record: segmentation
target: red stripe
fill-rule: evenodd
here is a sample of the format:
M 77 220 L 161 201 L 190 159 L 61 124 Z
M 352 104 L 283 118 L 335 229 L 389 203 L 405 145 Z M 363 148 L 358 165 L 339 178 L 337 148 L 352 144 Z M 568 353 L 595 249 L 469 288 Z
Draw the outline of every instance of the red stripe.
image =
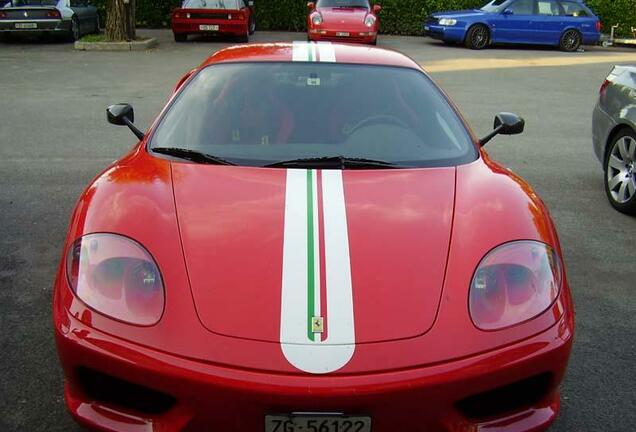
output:
M 322 171 L 317 169 L 317 196 L 319 241 L 320 273 L 320 291 L 321 315 L 323 318 L 323 332 L 321 335 L 321 341 L 326 341 L 328 334 L 328 329 L 326 285 L 325 249 L 324 230 L 323 198 L 322 187 Z

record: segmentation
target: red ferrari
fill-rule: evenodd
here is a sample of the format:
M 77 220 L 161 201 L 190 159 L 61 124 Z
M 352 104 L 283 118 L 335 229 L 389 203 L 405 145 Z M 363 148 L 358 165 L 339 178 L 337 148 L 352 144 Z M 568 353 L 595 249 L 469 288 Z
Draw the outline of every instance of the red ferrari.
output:
M 240 38 L 243 42 L 248 42 L 249 36 L 255 32 L 256 24 L 253 0 L 185 0 L 181 8 L 173 9 L 171 17 L 171 24 L 175 42 L 186 42 L 189 34 L 214 34 L 234 36 Z
M 307 18 L 308 40 L 313 41 L 335 41 L 355 43 L 377 44 L 377 37 L 380 24 L 378 14 L 382 7 L 378 4 L 370 6 L 369 0 L 317 0 L 317 2 L 308 2 L 309 13 Z
M 65 378 L 65 399 L 71 415 L 84 426 L 104 431 L 391 432 L 540 431 L 554 421 L 560 407 L 558 386 L 564 376 L 572 342 L 574 313 L 557 234 L 545 205 L 526 182 L 491 160 L 481 147 L 497 134 L 518 134 L 525 128 L 523 120 L 509 112 L 496 115 L 494 131 L 478 141 L 451 102 L 416 63 L 398 52 L 349 45 L 299 42 L 240 46 L 218 52 L 181 79 L 165 109 L 145 134 L 134 125 L 133 108 L 122 103 L 107 110 L 109 122 L 128 126 L 140 140 L 129 153 L 102 172 L 82 194 L 72 217 L 54 289 L 54 327 Z

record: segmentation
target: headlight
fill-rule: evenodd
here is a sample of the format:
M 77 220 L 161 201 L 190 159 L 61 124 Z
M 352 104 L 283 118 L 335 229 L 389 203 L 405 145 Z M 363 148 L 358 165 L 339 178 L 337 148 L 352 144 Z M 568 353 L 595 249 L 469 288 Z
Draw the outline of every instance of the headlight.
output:
M 375 16 L 371 15 L 367 15 L 364 21 L 364 23 L 367 27 L 371 27 L 375 24 L 376 20 Z
M 160 272 L 154 260 L 142 246 L 129 238 L 113 234 L 89 234 L 77 240 L 70 249 L 66 261 L 67 278 L 72 289 L 78 298 L 95 311 L 124 322 L 145 326 L 156 324 L 162 316 L 164 307 L 164 289 Z
M 316 25 L 321 25 L 323 21 L 322 17 L 320 13 L 316 13 L 312 15 L 311 19 L 313 24 Z
M 441 18 L 439 21 L 439 24 L 445 26 L 452 26 L 456 25 L 457 21 L 456 19 L 445 18 Z
M 546 244 L 534 241 L 518 241 L 505 244 L 496 248 L 484 257 L 475 271 L 470 287 L 469 300 L 470 315 L 475 325 L 482 330 L 495 330 L 511 326 L 531 319 L 546 311 L 558 296 L 562 280 L 562 271 L 557 254 Z

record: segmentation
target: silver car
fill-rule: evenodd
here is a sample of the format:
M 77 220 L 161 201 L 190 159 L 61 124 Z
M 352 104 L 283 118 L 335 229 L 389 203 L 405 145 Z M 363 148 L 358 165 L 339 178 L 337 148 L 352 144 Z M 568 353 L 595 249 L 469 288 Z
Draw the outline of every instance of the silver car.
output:
M 0 0 L 0 35 L 33 35 L 60 34 L 72 41 L 79 39 L 82 35 L 90 33 L 98 33 L 100 29 L 99 15 L 95 6 L 91 5 L 89 0 Z
M 610 202 L 617 210 L 632 215 L 636 214 L 636 66 L 615 66 L 601 87 L 599 99 L 596 105 L 593 116 L 593 140 L 595 153 L 603 166 L 606 192 Z

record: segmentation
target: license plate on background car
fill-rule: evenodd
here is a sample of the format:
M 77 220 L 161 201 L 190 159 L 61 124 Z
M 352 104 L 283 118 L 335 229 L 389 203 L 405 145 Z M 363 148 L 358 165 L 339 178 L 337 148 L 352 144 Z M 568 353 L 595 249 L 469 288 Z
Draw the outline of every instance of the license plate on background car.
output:
M 16 23 L 15 26 L 16 29 L 37 29 L 38 27 L 37 23 Z
M 336 36 L 342 37 L 346 37 L 350 36 L 350 33 L 348 32 L 336 32 Z
M 371 432 L 371 417 L 357 417 L 334 415 L 310 415 L 300 414 L 298 415 L 268 415 L 265 419 L 265 432 Z
M 219 29 L 219 25 L 200 25 L 199 28 L 200 30 L 205 31 L 218 31 Z
M 430 30 L 430 27 L 428 26 L 424 26 L 424 30 L 426 31 Z

